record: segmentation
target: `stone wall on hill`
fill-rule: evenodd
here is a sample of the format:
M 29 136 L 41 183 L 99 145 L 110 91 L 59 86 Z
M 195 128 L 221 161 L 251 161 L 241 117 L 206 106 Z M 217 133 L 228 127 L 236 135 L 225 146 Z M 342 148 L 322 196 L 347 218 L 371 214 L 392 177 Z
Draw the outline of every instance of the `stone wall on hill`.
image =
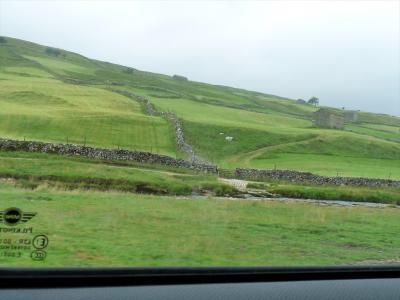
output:
M 61 144 L 32 141 L 22 141 L 6 139 L 0 139 L 0 150 L 7 151 L 21 151 L 34 152 L 51 153 L 64 155 L 81 156 L 92 158 L 111 160 L 126 160 L 170 166 L 175 167 L 216 174 L 218 171 L 217 166 L 208 164 L 189 161 L 181 159 L 177 159 L 167 156 L 146 152 L 115 149 L 108 149 L 96 148 L 73 144 Z
M 34 152 L 51 153 L 63 155 L 79 156 L 109 160 L 125 160 L 156 164 L 189 169 L 197 171 L 215 174 L 225 177 L 223 173 L 224 169 L 219 169 L 218 166 L 209 164 L 177 159 L 167 156 L 146 152 L 115 149 L 108 149 L 96 148 L 73 144 L 65 144 L 49 143 L 33 141 L 22 141 L 6 139 L 0 139 L 0 151 L 19 151 Z M 282 180 L 290 182 L 309 183 L 319 185 L 338 185 L 380 187 L 400 187 L 400 180 L 354 177 L 334 177 L 322 176 L 306 172 L 302 172 L 290 170 L 268 170 L 252 169 L 236 168 L 229 177 L 235 178 L 252 179 L 263 179 Z
M 256 179 L 263 179 L 282 180 L 292 182 L 309 183 L 319 185 L 338 185 L 361 186 L 378 187 L 383 186 L 400 187 L 400 181 L 396 180 L 371 178 L 355 177 L 342 177 L 338 176 L 336 177 L 322 176 L 306 172 L 302 172 L 290 170 L 271 170 L 249 169 L 236 168 L 235 173 L 235 177 L 239 178 Z
M 174 126 L 175 132 L 175 138 L 179 149 L 183 152 L 187 154 L 191 162 L 203 164 L 207 164 L 207 162 L 201 160 L 195 153 L 193 149 L 185 140 L 184 131 L 182 123 L 175 113 L 169 112 L 158 111 L 150 101 L 149 99 L 143 96 L 134 94 L 126 91 L 114 90 L 114 91 L 133 99 L 139 101 L 144 107 L 147 114 L 154 116 L 161 116 L 165 118 L 171 122 Z

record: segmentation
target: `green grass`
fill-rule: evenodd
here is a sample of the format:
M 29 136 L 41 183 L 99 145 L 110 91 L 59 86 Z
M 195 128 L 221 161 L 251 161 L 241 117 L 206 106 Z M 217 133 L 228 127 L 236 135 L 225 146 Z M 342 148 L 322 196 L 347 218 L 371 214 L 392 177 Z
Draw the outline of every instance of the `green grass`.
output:
M 201 103 L 201 102 L 182 99 L 152 99 L 155 106 L 162 110 L 169 110 L 174 112 L 184 120 L 201 123 L 218 125 L 223 126 L 241 127 L 261 130 L 266 129 L 285 129 L 293 127 L 298 128 L 304 128 L 309 127 L 312 125 L 310 121 L 282 116 L 275 113 L 267 114 L 243 110 L 220 106 Z
M 8 183 L 0 183 L 1 208 L 18 207 L 25 211 L 31 211 L 39 213 L 28 224 L 34 228 L 34 234 L 47 234 L 50 240 L 45 262 L 33 262 L 25 252 L 20 259 L 0 258 L 0 266 L 18 267 L 129 266 L 229 266 L 252 265 L 256 266 L 295 265 L 330 265 L 345 264 L 367 260 L 399 259 L 400 253 L 400 226 L 398 209 L 390 208 L 385 209 L 330 207 L 299 203 L 285 203 L 262 201 L 239 201 L 208 199 L 198 200 L 116 193 L 84 192 L 64 192 L 47 189 L 33 191 L 17 188 Z M 10 234 L 2 234 L 3 239 L 9 238 Z
M 112 91 L 110 89 L 124 90 L 149 97 L 157 108 L 164 111 L 174 111 L 183 121 L 186 138 L 200 157 L 225 168 L 244 167 L 270 168 L 275 167 L 315 172 L 324 175 L 337 175 L 399 178 L 400 152 L 399 132 L 400 118 L 387 115 L 359 112 L 359 123 L 346 125 L 346 130 L 327 130 L 314 127 L 311 120 L 313 112 L 319 108 L 304 104 L 300 104 L 292 99 L 251 91 L 190 81 L 176 81 L 169 76 L 136 70 L 126 73 L 127 67 L 94 60 L 61 49 L 58 56 L 46 54 L 46 47 L 16 39 L 6 38 L 6 43 L 0 44 L 0 57 L 2 61 L 0 68 L 0 137 L 58 142 L 67 142 L 107 148 L 123 148 L 147 151 L 185 158 L 185 154 L 176 149 L 174 128 L 164 118 L 147 116 L 137 102 Z M 228 142 L 223 138 L 227 135 L 234 137 L 233 142 Z
M 307 171 L 322 175 L 335 176 L 349 176 L 400 179 L 400 144 L 363 136 L 347 133 L 333 132 L 329 134 L 321 132 L 321 135 L 316 138 L 298 142 L 283 144 L 276 146 L 266 147 L 262 149 L 236 157 L 233 161 L 235 163 L 241 158 L 243 162 L 247 158 L 246 166 L 257 168 L 267 168 L 290 169 L 302 171 Z
M 61 59 L 53 58 L 30 56 L 23 56 L 24 58 L 37 62 L 43 66 L 44 67 L 53 70 L 57 72 L 61 72 L 68 75 L 68 71 L 72 72 L 83 73 L 93 73 L 93 69 L 84 67 Z
M 120 95 L 98 88 L 65 84 L 54 79 L 22 77 L 0 73 L 5 80 L 0 80 L 0 136 L 8 138 L 38 140 L 57 142 L 66 142 L 82 144 L 86 141 L 87 145 L 99 147 L 135 149 L 176 156 L 176 149 L 172 127 L 167 121 L 159 117 L 146 116 L 142 113 L 138 103 Z
M 396 205 L 400 205 L 400 188 L 382 187 L 363 187 L 341 186 L 318 186 L 294 184 L 284 184 L 281 183 L 277 184 L 272 184 L 264 188 L 269 192 L 280 195 L 284 197 L 306 199 L 337 200 L 363 202 L 369 202 L 384 203 Z
M 375 137 L 384 139 L 397 142 L 400 142 L 400 127 L 389 126 L 376 124 L 361 124 L 359 125 L 346 125 L 346 129 L 350 131 L 367 135 L 373 136 Z
M 151 169 L 145 166 L 124 164 L 106 164 L 94 159 L 83 159 L 72 157 L 66 157 L 49 154 L 14 152 L 0 152 L 0 177 L 17 179 L 20 185 L 33 188 L 37 188 L 44 184 L 55 186 L 64 189 L 80 189 L 115 190 L 144 193 L 179 195 L 189 195 L 193 192 L 207 190 L 217 195 L 234 194 L 234 189 L 217 181 L 217 176 L 202 174 L 183 174 L 176 171 L 159 169 Z
M 255 168 L 278 169 L 286 169 L 302 171 L 308 171 L 316 174 L 330 176 L 339 176 L 362 177 L 392 179 L 400 180 L 400 165 L 399 160 L 349 157 L 345 157 L 329 155 L 307 154 L 294 154 L 285 153 L 281 154 L 277 154 L 270 158 L 263 158 L 252 160 L 250 166 Z
M 360 176 L 386 178 L 400 178 L 400 144 L 392 141 L 381 140 L 382 136 L 364 135 L 337 130 L 325 130 L 312 127 L 310 121 L 287 117 L 277 114 L 265 114 L 207 104 L 181 99 L 153 99 L 156 106 L 163 110 L 171 110 L 177 113 L 184 121 L 186 138 L 202 157 L 222 166 L 231 168 L 238 167 L 275 168 L 275 167 L 314 172 L 323 175 Z M 225 140 L 227 135 L 234 137 L 232 143 Z
M 400 118 L 383 114 L 376 114 L 368 112 L 361 112 L 360 114 L 359 121 L 363 123 L 369 123 L 383 125 L 391 126 L 400 127 Z
M 363 124 L 360 124 L 364 127 L 365 127 L 377 130 L 382 131 L 390 132 L 400 134 L 400 126 L 391 126 L 376 124 L 372 124 L 367 123 Z
M 109 161 L 77 157 L 61 156 L 52 154 L 17 152 L 0 152 L 0 178 L 10 178 L 15 179 L 18 186 L 33 189 L 40 189 L 44 186 L 49 186 L 64 190 L 84 190 L 119 191 L 138 193 L 146 193 L 166 195 L 190 195 L 194 193 L 212 193 L 216 195 L 234 195 L 238 193 L 234 189 L 218 181 L 217 176 L 163 166 L 131 162 Z M 288 184 L 283 182 L 273 183 L 273 185 L 250 182 L 248 188 L 266 189 L 270 192 L 286 197 L 352 201 L 364 201 L 386 203 L 400 203 L 400 189 L 384 187 L 375 188 L 362 187 L 315 186 L 303 184 Z
M 216 162 L 221 166 L 231 166 L 227 162 L 227 158 L 256 150 L 265 147 L 292 142 L 303 141 L 310 139 L 316 136 L 312 133 L 302 132 L 297 134 L 289 133 L 276 132 L 272 129 L 268 131 L 266 130 L 260 130 L 243 127 L 223 126 L 207 124 L 195 122 L 185 121 L 184 128 L 188 143 L 198 150 L 199 155 L 211 161 Z M 241 165 L 242 161 L 237 161 L 232 167 Z M 226 138 L 228 136 L 234 137 L 232 141 L 227 141 Z

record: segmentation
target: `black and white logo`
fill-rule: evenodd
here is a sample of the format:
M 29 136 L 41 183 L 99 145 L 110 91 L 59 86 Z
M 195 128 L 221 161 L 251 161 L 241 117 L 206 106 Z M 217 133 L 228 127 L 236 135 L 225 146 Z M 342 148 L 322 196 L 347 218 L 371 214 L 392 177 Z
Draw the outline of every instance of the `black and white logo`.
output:
M 0 222 L 4 222 L 5 224 L 9 226 L 13 226 L 18 224 L 27 222 L 33 218 L 36 214 L 35 212 L 23 212 L 18 208 L 12 207 L 0 212 Z

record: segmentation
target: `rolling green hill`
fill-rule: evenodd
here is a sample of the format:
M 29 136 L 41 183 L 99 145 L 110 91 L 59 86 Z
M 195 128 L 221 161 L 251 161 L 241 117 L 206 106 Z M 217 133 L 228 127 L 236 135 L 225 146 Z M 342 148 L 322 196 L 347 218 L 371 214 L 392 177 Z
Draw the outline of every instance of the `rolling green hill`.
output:
M 134 149 L 181 157 L 186 157 L 176 146 L 173 125 L 162 117 L 147 115 L 142 103 L 114 91 L 125 91 L 148 98 L 157 110 L 174 112 L 183 123 L 186 141 L 191 145 L 198 156 L 207 161 L 229 168 L 239 167 L 282 168 L 309 171 L 325 175 L 357 176 L 391 178 L 400 178 L 400 118 L 387 115 L 359 112 L 359 123 L 347 124 L 344 130 L 320 129 L 313 126 L 312 115 L 318 108 L 305 104 L 301 104 L 292 99 L 251 91 L 190 81 L 175 80 L 170 76 L 146 72 L 122 66 L 90 59 L 77 54 L 11 38 L 3 38 L 0 43 L 0 138 L 6 138 L 75 143 L 101 147 Z M 225 140 L 227 136 L 233 137 L 232 141 Z

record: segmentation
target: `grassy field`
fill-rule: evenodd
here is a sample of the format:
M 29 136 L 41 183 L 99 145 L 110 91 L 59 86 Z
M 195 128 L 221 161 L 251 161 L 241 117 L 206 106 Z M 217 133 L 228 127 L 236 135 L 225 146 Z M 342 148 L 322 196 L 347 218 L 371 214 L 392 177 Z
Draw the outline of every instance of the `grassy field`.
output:
M 261 187 L 271 193 L 278 194 L 284 197 L 302 199 L 336 200 L 362 202 L 370 202 L 383 203 L 395 205 L 400 205 L 400 188 L 388 187 L 383 188 L 381 187 L 364 187 L 342 186 L 321 186 L 306 184 L 301 184 L 277 182 L 266 183 L 249 183 L 250 188 L 252 184 L 257 188 L 257 185 L 261 185 Z
M 255 168 L 280 169 L 287 169 L 303 171 L 309 171 L 320 175 L 333 176 L 348 176 L 376 178 L 391 179 L 400 179 L 400 166 L 398 160 L 368 158 L 348 157 L 343 157 L 328 155 L 306 154 L 291 154 L 285 153 L 283 154 L 277 154 L 270 158 L 262 158 L 253 160 L 250 166 Z
M 163 118 L 146 115 L 139 103 L 111 90 L 123 90 L 148 97 L 159 110 L 175 112 L 183 122 L 186 139 L 200 157 L 225 168 L 244 167 L 267 168 L 283 168 L 314 172 L 323 175 L 336 175 L 390 178 L 400 178 L 400 118 L 387 115 L 359 112 L 359 123 L 347 124 L 345 130 L 327 130 L 313 127 L 312 114 L 318 107 L 298 103 L 292 99 L 251 91 L 190 81 L 177 81 L 166 75 L 151 73 L 90 59 L 58 48 L 58 54 L 50 54 L 47 47 L 15 39 L 7 38 L 5 43 L 0 43 L 0 55 L 2 62 L 0 69 L 0 137 L 10 138 L 85 144 L 98 147 L 135 149 L 185 158 L 185 154 L 176 149 L 174 131 L 171 124 Z M 234 139 L 230 142 L 226 140 L 227 135 Z
M 65 266 L 158 266 L 278 265 L 337 265 L 373 260 L 400 260 L 399 208 L 376 208 L 325 206 L 313 204 L 214 198 L 223 195 L 237 195 L 238 191 L 220 181 L 218 177 L 170 167 L 123 161 L 109 161 L 38 153 L 0 152 L 0 211 L 12 206 L 39 213 L 29 223 L 36 233 L 47 234 L 50 240 L 46 262 L 33 262 L 26 253 L 18 260 L 0 256 L 0 266 L 58 267 Z M 298 103 L 292 99 L 251 91 L 190 81 L 177 81 L 166 75 L 151 73 L 90 59 L 61 49 L 49 51 L 48 47 L 6 37 L 0 44 L 0 138 L 8 138 L 82 144 L 99 147 L 133 149 L 169 155 L 175 157 L 186 157 L 177 149 L 173 125 L 162 117 L 148 116 L 139 103 L 116 92 L 122 90 L 148 97 L 158 110 L 175 112 L 182 121 L 186 140 L 200 157 L 225 168 L 245 167 L 291 169 L 333 176 L 356 176 L 400 179 L 400 118 L 387 115 L 359 112 L 359 123 L 347 124 L 345 130 L 331 130 L 316 128 L 312 121 L 312 114 L 318 107 Z M 398 204 L 400 200 L 400 189 L 386 188 L 315 186 L 279 182 L 251 184 L 283 196 L 318 199 L 368 201 Z M 1 242 L 10 236 L 2 232 Z
M 96 191 L 118 191 L 159 195 L 211 195 L 240 197 L 240 193 L 234 188 L 224 183 L 215 175 L 200 173 L 193 171 L 165 166 L 125 161 L 108 161 L 78 157 L 62 156 L 52 154 L 17 152 L 0 152 L 0 178 L 12 180 L 16 186 L 34 190 L 43 190 L 43 188 L 51 187 L 59 190 Z M 370 202 L 393 204 L 400 204 L 400 188 L 333 186 L 318 186 L 280 182 L 270 182 L 267 187 L 262 183 L 250 183 L 250 187 L 255 184 L 261 184 L 268 192 L 285 197 L 298 198 Z
M 168 195 L 190 195 L 194 192 L 198 193 L 204 191 L 218 195 L 235 194 L 234 189 L 218 181 L 216 175 L 197 174 L 193 172 L 184 173 L 180 170 L 144 164 L 132 164 L 128 162 L 107 162 L 98 160 L 38 153 L 10 152 L 0 152 L 0 177 L 16 179 L 19 186 L 34 189 L 40 189 L 44 186 L 53 186 L 60 189 L 101 190 L 110 191 L 114 190 L 138 193 L 146 193 Z
M 9 138 L 51 141 L 77 143 L 100 147 L 135 149 L 171 155 L 176 156 L 176 149 L 173 132 L 170 124 L 162 118 L 143 115 L 138 103 L 120 95 L 99 88 L 82 86 L 70 85 L 48 78 L 33 78 L 0 73 L 0 100 L 0 136 Z
M 387 139 L 385 140 L 400 142 L 400 127 L 382 125 L 374 124 L 369 124 L 365 124 L 351 125 L 347 125 L 346 128 L 347 130 L 358 133 L 373 136 L 378 138 Z
M 115 193 L 85 192 L 63 192 L 51 190 L 30 191 L 2 182 L 0 186 L 1 209 L 14 206 L 39 214 L 30 221 L 35 233 L 48 235 L 50 241 L 47 251 L 47 259 L 43 262 L 32 261 L 26 253 L 19 259 L 0 257 L 0 266 L 50 267 L 77 266 L 199 266 L 238 265 L 329 265 L 346 264 L 368 260 L 400 259 L 399 209 L 391 208 L 382 209 L 333 207 L 294 203 L 235 201 L 210 198 L 201 200 Z M 7 238 L 9 234 L 2 234 L 2 238 Z

